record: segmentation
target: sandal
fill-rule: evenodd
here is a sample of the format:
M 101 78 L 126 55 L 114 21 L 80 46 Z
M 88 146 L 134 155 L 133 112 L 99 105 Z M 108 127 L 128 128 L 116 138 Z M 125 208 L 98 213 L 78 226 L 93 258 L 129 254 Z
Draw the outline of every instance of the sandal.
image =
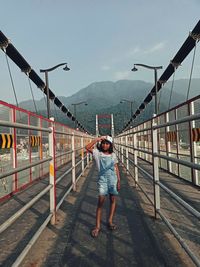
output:
M 108 223 L 107 227 L 108 227 L 109 230 L 113 230 L 112 231 L 117 229 L 117 226 L 116 225 L 112 223 Z
M 91 232 L 91 236 L 94 238 L 98 237 L 100 230 L 100 228 L 95 227 Z

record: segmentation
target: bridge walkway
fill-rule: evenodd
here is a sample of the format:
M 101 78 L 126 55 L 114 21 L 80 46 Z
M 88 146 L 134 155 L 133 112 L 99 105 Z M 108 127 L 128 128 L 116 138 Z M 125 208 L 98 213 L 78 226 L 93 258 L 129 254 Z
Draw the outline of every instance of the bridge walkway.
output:
M 98 237 L 94 239 L 90 236 L 90 232 L 95 223 L 95 212 L 97 200 L 96 183 L 96 177 L 97 173 L 93 164 L 88 174 L 79 181 L 77 192 L 71 193 L 66 199 L 58 212 L 57 223 L 55 226 L 49 225 L 44 231 L 23 262 L 22 267 L 35 266 L 93 266 L 161 266 L 194 266 L 193 263 L 164 224 L 160 218 L 155 221 L 153 208 L 139 188 L 135 189 L 133 179 L 127 175 L 120 166 L 122 188 L 118 200 L 115 221 L 118 226 L 117 230 L 112 232 L 107 229 L 106 224 L 106 220 L 109 210 L 109 201 L 106 202 L 103 210 L 102 221 L 102 230 Z M 185 223 L 181 224 L 182 218 L 179 211 L 176 211 L 176 205 L 167 194 L 163 195 L 162 203 L 164 208 L 173 218 L 173 223 L 178 224 L 181 231 L 185 232 L 185 236 L 193 245 L 197 256 L 199 252 L 199 229 L 194 227 L 191 233 L 191 221 L 188 225 L 188 221 L 192 220 L 190 215 Z M 140 177 L 141 183 L 150 194 L 149 184 L 145 177 Z M 146 164 L 146 169 L 151 167 L 145 162 L 140 162 L 140 164 Z M 179 184 L 174 181 L 171 185 L 173 186 Z M 194 193 L 196 193 L 198 189 L 194 188 Z M 179 181 L 178 177 L 173 179 Z M 165 174 L 162 171 L 161 175 Z M 187 189 L 187 182 L 185 184 Z

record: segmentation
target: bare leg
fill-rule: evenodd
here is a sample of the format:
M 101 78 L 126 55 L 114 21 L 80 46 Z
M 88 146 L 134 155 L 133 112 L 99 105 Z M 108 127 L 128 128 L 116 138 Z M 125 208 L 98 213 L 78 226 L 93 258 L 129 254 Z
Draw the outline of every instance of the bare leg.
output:
M 97 237 L 100 229 L 101 221 L 102 208 L 106 197 L 104 196 L 99 196 L 98 201 L 98 203 L 96 211 L 96 225 L 94 229 L 92 231 L 92 235 L 93 237 Z
M 109 196 L 110 200 L 110 208 L 109 221 L 108 219 L 109 226 L 112 226 L 113 224 L 113 217 L 115 212 L 116 204 L 116 198 L 115 196 L 110 194 Z M 117 227 L 115 226 L 113 229 L 114 229 Z

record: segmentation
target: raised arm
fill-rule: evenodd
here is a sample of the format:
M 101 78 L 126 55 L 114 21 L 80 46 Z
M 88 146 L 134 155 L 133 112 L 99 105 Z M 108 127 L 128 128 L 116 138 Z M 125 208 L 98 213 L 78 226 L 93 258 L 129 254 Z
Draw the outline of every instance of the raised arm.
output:
M 85 146 L 86 150 L 90 152 L 91 153 L 93 153 L 93 148 L 96 143 L 105 139 L 105 136 L 101 136 L 101 137 L 96 138 L 89 143 Z

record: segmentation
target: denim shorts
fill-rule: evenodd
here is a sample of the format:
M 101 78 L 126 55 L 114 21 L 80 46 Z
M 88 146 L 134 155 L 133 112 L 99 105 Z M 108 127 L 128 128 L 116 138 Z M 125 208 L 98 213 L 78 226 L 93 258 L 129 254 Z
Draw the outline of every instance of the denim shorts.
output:
M 104 196 L 109 195 L 107 194 L 118 195 L 117 186 L 117 177 L 116 179 L 112 179 L 112 181 L 110 181 L 109 177 L 107 180 L 106 178 L 102 179 L 100 178 L 97 184 L 98 184 L 98 187 L 99 195 Z

